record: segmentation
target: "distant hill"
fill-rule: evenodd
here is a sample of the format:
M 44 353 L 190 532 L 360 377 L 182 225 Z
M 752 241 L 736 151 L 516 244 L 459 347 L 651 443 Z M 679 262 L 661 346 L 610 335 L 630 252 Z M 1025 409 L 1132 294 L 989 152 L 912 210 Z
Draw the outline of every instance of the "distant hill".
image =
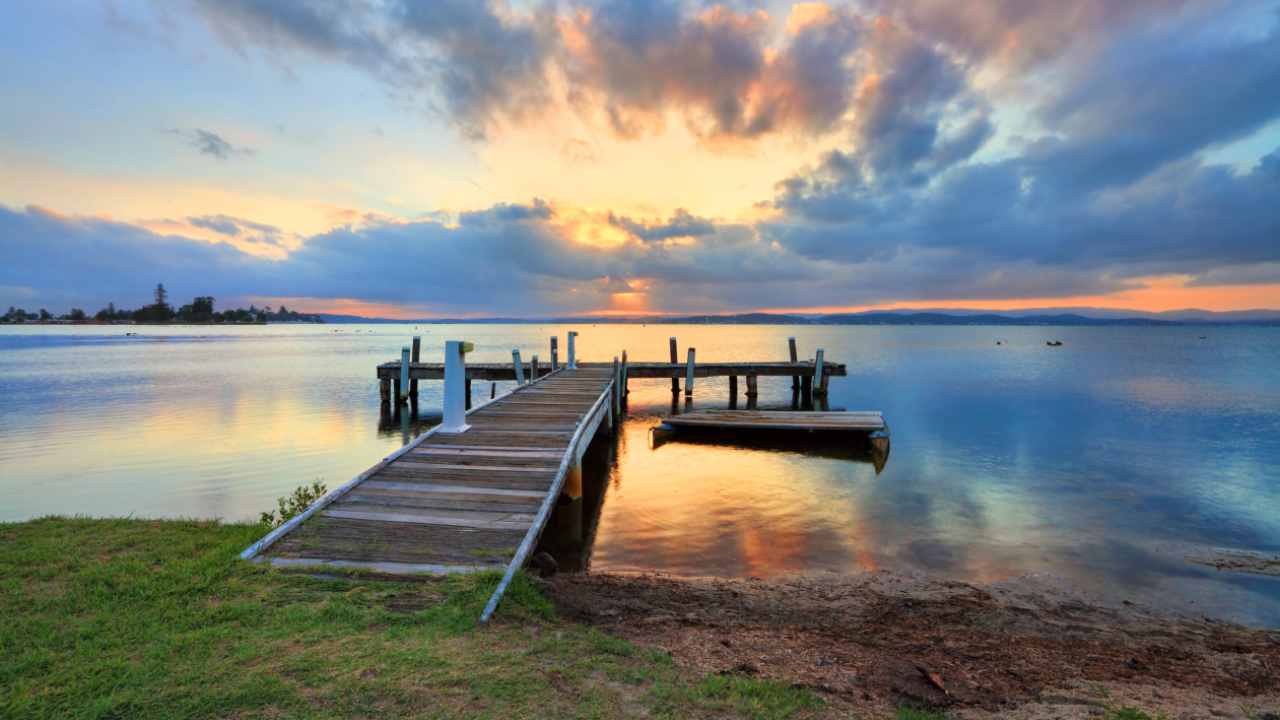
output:
M 573 316 L 533 318 L 462 318 L 456 319 L 426 318 L 403 320 L 327 314 L 319 315 L 326 323 L 409 324 L 784 324 L 855 325 L 921 325 L 944 326 L 968 325 L 1021 326 L 1166 326 L 1199 324 L 1280 326 L 1280 310 L 1256 310 L 1220 312 L 1191 309 L 1156 313 L 1092 308 L 1047 308 L 1038 310 L 1001 311 L 967 310 L 892 310 L 810 315 L 754 312 L 741 314 L 613 317 Z

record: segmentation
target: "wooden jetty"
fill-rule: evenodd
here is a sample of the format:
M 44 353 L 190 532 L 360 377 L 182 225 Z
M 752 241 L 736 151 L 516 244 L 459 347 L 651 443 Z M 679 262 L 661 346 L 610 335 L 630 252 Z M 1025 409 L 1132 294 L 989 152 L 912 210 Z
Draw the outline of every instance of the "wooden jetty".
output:
M 503 578 L 480 619 L 488 620 L 515 572 L 527 562 L 561 493 L 581 495 L 581 459 L 601 427 L 615 432 L 624 409 L 628 377 L 671 378 L 675 393 L 683 376 L 686 396 L 691 395 L 695 378 L 729 376 L 735 389 L 738 375 L 746 376 L 749 400 L 755 394 L 757 376 L 792 376 L 793 386 L 825 395 L 828 377 L 846 375 L 844 365 L 825 362 L 820 348 L 812 361 L 796 360 L 793 342 L 790 362 L 696 363 L 695 348 L 689 348 L 687 362 L 629 362 L 625 351 L 611 363 L 576 363 L 575 332 L 569 332 L 567 363 L 560 367 L 556 337 L 551 340 L 551 364 L 541 366 L 535 354 L 526 366 L 515 349 L 510 363 L 466 364 L 465 355 L 473 346 L 457 340 L 445 343 L 445 363 L 421 363 L 419 338 L 403 348 L 400 361 L 378 365 L 383 404 L 389 403 L 394 382 L 396 403 L 415 402 L 419 380 L 444 380 L 442 421 L 244 550 L 241 557 L 282 567 L 350 568 L 395 574 L 454 573 L 505 568 Z M 515 380 L 514 389 L 471 408 L 471 384 L 474 379 Z M 675 359 L 675 338 L 669 345 Z
M 506 568 L 506 573 L 482 619 L 491 614 L 513 573 L 527 561 L 566 482 L 580 482 L 580 460 L 600 428 L 616 428 L 620 405 L 617 367 L 560 368 L 452 419 L 447 397 L 443 421 L 245 550 L 241 557 L 284 567 L 342 567 L 397 574 L 470 572 Z M 446 396 L 451 382 L 462 385 L 457 373 L 446 381 Z

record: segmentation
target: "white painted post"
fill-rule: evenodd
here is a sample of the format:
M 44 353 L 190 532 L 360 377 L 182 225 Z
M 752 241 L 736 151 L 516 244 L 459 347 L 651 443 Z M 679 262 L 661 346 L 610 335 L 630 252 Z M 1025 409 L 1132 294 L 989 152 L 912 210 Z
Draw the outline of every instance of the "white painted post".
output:
M 567 334 L 568 339 L 567 354 L 567 367 L 571 369 L 576 369 L 575 339 L 578 334 L 576 331 L 569 331 Z
M 688 349 L 686 379 L 685 388 L 685 397 L 691 397 L 693 393 L 695 360 L 695 348 L 691 347 Z
M 411 348 L 405 345 L 402 350 L 400 369 L 400 375 L 399 392 L 397 402 L 404 402 L 408 395 L 409 391 L 409 385 L 411 357 Z
M 824 360 L 824 349 L 818 348 L 816 351 L 814 376 L 813 381 L 813 389 L 820 388 L 825 367 Z
M 443 419 L 439 432 L 446 433 L 462 433 L 470 428 L 466 423 L 466 378 L 465 353 L 472 349 L 472 344 L 461 341 L 446 341 L 445 355 Z
M 519 349 L 513 349 L 512 352 L 515 377 L 517 385 L 521 385 L 525 384 L 525 380 L 522 362 L 521 361 Z

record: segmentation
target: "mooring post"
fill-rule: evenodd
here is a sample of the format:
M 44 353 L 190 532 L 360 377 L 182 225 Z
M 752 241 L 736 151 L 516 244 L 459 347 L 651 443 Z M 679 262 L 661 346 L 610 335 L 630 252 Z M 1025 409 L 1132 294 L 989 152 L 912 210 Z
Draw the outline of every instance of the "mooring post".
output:
M 521 385 L 525 384 L 525 379 L 523 366 L 520 355 L 519 349 L 512 349 L 513 364 L 515 380 L 517 385 Z
M 691 346 L 688 350 L 688 354 L 686 375 L 685 394 L 687 398 L 692 396 L 694 383 L 695 355 L 696 349 Z
M 496 382 L 491 382 L 491 391 L 490 400 L 495 399 L 496 395 Z
M 420 362 L 421 336 L 413 336 L 412 343 L 411 361 L 414 365 Z M 418 397 L 418 378 L 411 378 L 409 384 L 409 395 L 416 404 Z
M 824 397 L 826 393 L 827 380 L 825 374 L 824 348 L 817 348 L 815 357 L 814 382 L 815 394 L 819 397 Z
M 530 378 L 530 382 L 535 381 L 539 378 L 540 371 L 538 355 L 536 354 L 531 355 Z
M 729 398 L 730 408 L 736 407 L 738 390 L 738 379 L 736 375 L 729 375 Z
M 795 337 L 789 337 L 788 341 L 790 362 L 794 364 L 798 362 L 798 355 Z M 798 389 L 800 385 L 800 380 L 799 376 L 792 376 L 792 387 L 793 391 Z
M 550 349 L 551 369 L 553 372 L 559 369 L 558 356 L 558 337 L 553 335 L 550 339 Z
M 750 400 L 756 398 L 758 395 L 757 382 L 757 376 L 753 374 L 748 374 L 746 377 L 746 397 Z
M 397 403 L 402 404 L 406 401 L 409 387 L 410 370 L 411 350 L 410 346 L 403 346 L 402 350 L 399 380 L 397 387 Z
M 465 354 L 474 348 L 471 343 L 460 341 L 447 341 L 445 347 L 443 419 L 439 432 L 448 433 L 461 433 L 470 429 L 466 422 L 466 400 L 465 396 L 466 380 Z
M 675 366 L 678 362 L 677 340 L 674 336 L 669 338 L 670 360 L 671 364 Z M 672 387 L 671 389 L 673 394 L 678 393 L 680 389 L 678 377 L 673 375 L 672 380 Z
M 576 363 L 575 346 L 575 340 L 578 333 L 575 331 L 569 331 L 567 334 L 567 364 L 568 368 L 573 369 L 577 367 Z
M 465 381 L 465 396 L 466 394 L 465 406 L 466 410 L 470 410 L 472 407 L 472 379 L 468 376 Z
M 628 382 L 628 359 L 627 352 L 624 348 L 622 352 L 621 363 L 621 382 L 622 402 L 625 407 L 629 393 Z

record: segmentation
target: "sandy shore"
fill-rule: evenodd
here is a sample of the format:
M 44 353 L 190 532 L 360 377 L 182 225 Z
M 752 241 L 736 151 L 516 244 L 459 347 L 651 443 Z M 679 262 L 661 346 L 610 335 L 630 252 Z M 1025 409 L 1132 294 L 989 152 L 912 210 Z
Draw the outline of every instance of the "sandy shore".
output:
M 1095 717 L 1125 706 L 1174 717 L 1280 718 L 1280 630 L 1252 629 L 1204 618 L 1178 616 L 1128 603 L 1108 604 L 1038 579 L 1024 579 L 988 586 L 933 580 L 917 575 L 881 572 L 850 576 L 821 574 L 774 580 L 677 579 L 658 575 L 560 575 L 545 583 L 562 614 L 626 638 L 670 651 L 677 662 L 703 672 L 738 673 L 777 679 L 814 689 L 827 698 L 833 718 L 859 712 L 877 714 L 904 703 L 943 709 L 962 717 L 991 718 Z

